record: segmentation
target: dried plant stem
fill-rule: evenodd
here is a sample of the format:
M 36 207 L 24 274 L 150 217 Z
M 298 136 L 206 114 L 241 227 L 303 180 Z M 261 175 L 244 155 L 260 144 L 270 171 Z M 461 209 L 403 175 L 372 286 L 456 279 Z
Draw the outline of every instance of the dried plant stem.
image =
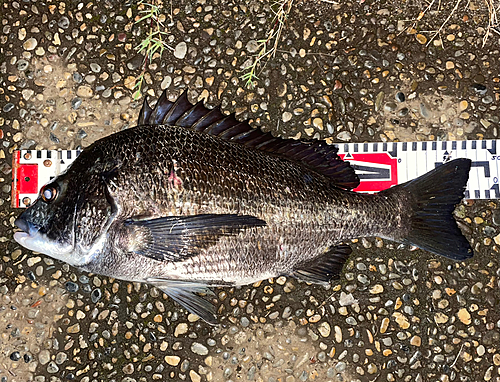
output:
M 266 39 L 259 40 L 258 52 L 253 61 L 254 62 L 243 70 L 247 72 L 240 77 L 246 81 L 246 88 L 253 88 L 254 82 L 258 77 L 256 73 L 258 68 L 266 57 L 270 58 L 270 57 L 275 55 L 280 41 L 282 32 L 289 14 L 291 10 L 294 0 L 282 0 L 273 4 L 279 8 L 275 11 L 275 16 L 273 20 L 273 28 L 268 33 Z M 272 44 L 271 49 L 268 48 L 269 44 Z
M 164 41 L 164 36 L 168 34 L 167 29 L 160 20 L 160 9 L 159 0 L 152 0 L 152 3 L 147 3 L 143 1 L 139 1 L 139 6 L 144 5 L 145 9 L 140 12 L 142 15 L 139 19 L 134 22 L 139 23 L 149 20 L 148 32 L 146 38 L 135 48 L 140 54 L 144 54 L 144 59 L 141 72 L 137 79 L 134 87 L 135 91 L 133 96 L 134 100 L 138 99 L 140 97 L 147 66 L 152 60 L 155 53 L 159 53 L 160 57 L 162 56 L 165 49 L 175 50 Z
M 451 12 L 446 19 L 441 25 L 440 27 L 429 40 L 427 44 L 427 46 L 432 42 L 437 35 L 440 35 L 440 33 L 445 26 L 448 22 L 452 16 L 458 8 L 462 0 L 458 0 L 455 5 Z
M 493 0 L 485 0 L 486 5 L 488 9 L 488 25 L 485 36 L 483 38 L 483 44 L 482 46 L 484 47 L 492 31 L 500 35 L 499 26 L 499 20 L 497 14 L 497 10 L 494 5 Z M 498 6 L 499 10 L 500 8 L 500 3 Z

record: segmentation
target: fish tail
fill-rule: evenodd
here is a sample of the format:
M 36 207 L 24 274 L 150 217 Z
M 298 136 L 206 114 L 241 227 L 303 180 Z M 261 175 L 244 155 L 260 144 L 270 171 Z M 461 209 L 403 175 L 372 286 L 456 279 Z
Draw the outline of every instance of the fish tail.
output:
M 423 175 L 411 181 L 395 187 L 386 191 L 393 192 L 399 192 L 396 190 L 404 190 L 408 192 L 411 210 L 410 215 L 410 230 L 402 242 L 413 245 L 428 251 L 454 260 L 461 261 L 471 257 L 473 253 L 471 246 L 459 228 L 453 216 L 453 212 L 457 204 L 463 199 L 471 165 L 471 159 L 460 158 L 446 163 Z

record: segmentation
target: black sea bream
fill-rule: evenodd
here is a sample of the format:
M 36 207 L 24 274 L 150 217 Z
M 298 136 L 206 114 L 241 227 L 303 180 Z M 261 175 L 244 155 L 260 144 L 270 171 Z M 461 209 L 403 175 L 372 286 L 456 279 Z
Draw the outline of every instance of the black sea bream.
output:
M 153 111 L 145 101 L 136 127 L 100 139 L 84 150 L 68 169 L 42 188 L 39 197 L 15 222 L 22 231 L 15 233 L 15 240 L 27 248 L 66 262 L 83 270 L 124 280 L 149 283 L 159 288 L 180 304 L 210 323 L 216 323 L 215 309 L 208 297 L 199 296 L 211 286 L 242 285 L 281 275 L 292 276 L 308 282 L 325 283 L 339 274 L 350 253 L 346 240 L 361 237 L 376 236 L 417 246 L 430 252 L 456 260 L 463 260 L 472 256 L 471 247 L 459 229 L 452 215 L 455 205 L 462 199 L 471 163 L 469 159 L 458 159 L 447 163 L 415 180 L 372 195 L 351 192 L 360 182 L 354 170 L 337 156 L 337 148 L 318 141 L 305 142 L 276 138 L 222 113 L 218 108 L 209 111 L 202 103 L 190 105 L 185 91 L 173 104 L 163 92 Z

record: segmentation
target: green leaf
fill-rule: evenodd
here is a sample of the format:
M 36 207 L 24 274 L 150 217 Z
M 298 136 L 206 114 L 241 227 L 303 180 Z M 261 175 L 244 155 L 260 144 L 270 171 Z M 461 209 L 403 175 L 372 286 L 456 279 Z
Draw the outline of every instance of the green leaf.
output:
M 151 16 L 152 15 L 148 14 L 142 17 L 134 23 L 139 23 L 144 20 L 151 18 Z

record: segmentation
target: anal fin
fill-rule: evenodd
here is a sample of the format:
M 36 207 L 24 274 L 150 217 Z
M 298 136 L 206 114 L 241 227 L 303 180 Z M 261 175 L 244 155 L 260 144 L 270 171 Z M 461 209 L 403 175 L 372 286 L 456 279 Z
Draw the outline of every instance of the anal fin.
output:
M 325 253 L 313 259 L 297 264 L 290 275 L 302 281 L 313 283 L 318 283 L 322 284 L 327 283 L 334 278 L 338 278 L 344 265 L 352 251 L 348 245 L 342 244 L 329 248 Z

